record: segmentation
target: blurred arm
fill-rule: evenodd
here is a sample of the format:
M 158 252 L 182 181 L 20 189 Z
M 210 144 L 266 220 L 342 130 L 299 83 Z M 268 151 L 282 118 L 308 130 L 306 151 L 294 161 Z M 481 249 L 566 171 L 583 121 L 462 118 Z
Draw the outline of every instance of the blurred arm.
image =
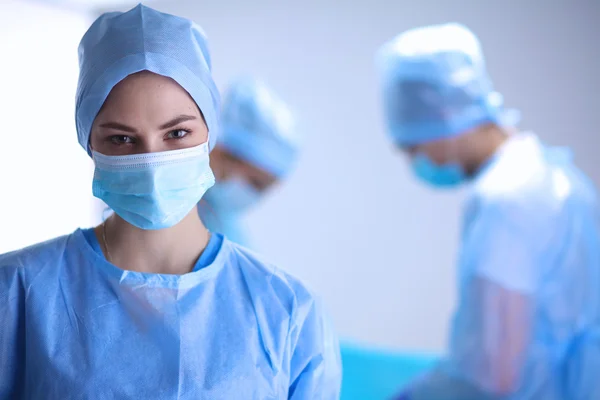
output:
M 471 293 L 469 304 L 460 305 L 462 315 L 458 315 L 456 321 L 459 326 L 453 334 L 453 342 L 450 357 L 433 371 L 417 382 L 409 389 L 410 399 L 445 399 L 496 399 L 505 397 L 518 389 L 521 373 L 530 341 L 532 305 L 528 296 L 508 290 L 484 278 L 476 278 L 469 289 Z
M 416 383 L 409 390 L 411 399 L 495 399 L 507 397 L 519 389 L 528 356 L 534 327 L 535 297 L 535 288 L 543 257 L 545 235 L 534 215 L 511 203 L 490 204 L 474 218 L 464 238 L 459 272 L 461 277 L 460 298 L 452 328 L 448 359 L 431 373 Z

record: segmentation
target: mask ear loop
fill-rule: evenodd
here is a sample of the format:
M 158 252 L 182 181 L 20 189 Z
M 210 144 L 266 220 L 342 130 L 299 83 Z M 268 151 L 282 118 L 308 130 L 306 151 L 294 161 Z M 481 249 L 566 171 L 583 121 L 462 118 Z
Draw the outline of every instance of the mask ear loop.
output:
M 105 206 L 103 209 L 101 213 L 101 217 L 102 223 L 105 223 L 107 219 L 111 217 L 114 213 L 114 212 L 109 206 L 105 204 Z M 89 153 L 91 157 L 93 162 L 95 162 L 93 155 L 94 154 L 94 150 L 90 143 L 88 146 Z
M 108 206 L 107 206 L 103 209 L 102 214 L 102 221 L 104 222 L 114 214 L 114 211 Z
M 202 222 L 206 228 L 206 224 L 201 217 L 202 211 L 206 210 L 209 214 L 217 220 L 219 220 L 219 218 L 216 211 L 209 202 L 205 199 L 203 194 L 203 196 L 200 200 L 196 206 L 200 218 Z M 205 143 L 202 143 L 209 147 L 209 158 L 209 167 L 210 165 L 210 152 L 212 151 L 210 148 L 210 130 L 207 135 L 207 139 Z M 222 222 L 219 221 L 219 224 L 222 225 Z M 212 166 L 211 169 L 212 171 Z
M 446 155 L 446 163 L 444 164 L 448 164 L 459 165 L 463 169 L 462 163 L 460 159 L 460 145 L 457 143 L 455 137 L 449 142 L 447 147 L 445 157 Z

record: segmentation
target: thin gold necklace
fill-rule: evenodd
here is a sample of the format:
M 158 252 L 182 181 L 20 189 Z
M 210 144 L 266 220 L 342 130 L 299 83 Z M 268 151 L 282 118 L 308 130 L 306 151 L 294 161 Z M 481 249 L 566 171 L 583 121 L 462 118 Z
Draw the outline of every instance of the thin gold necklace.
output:
M 104 245 L 106 250 L 106 258 L 109 263 L 111 262 L 111 257 L 107 242 L 106 237 L 106 220 L 103 224 L 102 234 L 103 238 Z

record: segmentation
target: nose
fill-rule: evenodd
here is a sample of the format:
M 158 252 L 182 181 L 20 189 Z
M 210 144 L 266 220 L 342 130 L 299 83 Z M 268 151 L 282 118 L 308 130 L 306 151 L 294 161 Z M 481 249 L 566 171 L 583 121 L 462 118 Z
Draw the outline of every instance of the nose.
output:
M 148 138 L 139 138 L 136 146 L 135 153 L 138 154 L 154 153 L 163 151 L 167 150 L 162 140 L 155 140 Z

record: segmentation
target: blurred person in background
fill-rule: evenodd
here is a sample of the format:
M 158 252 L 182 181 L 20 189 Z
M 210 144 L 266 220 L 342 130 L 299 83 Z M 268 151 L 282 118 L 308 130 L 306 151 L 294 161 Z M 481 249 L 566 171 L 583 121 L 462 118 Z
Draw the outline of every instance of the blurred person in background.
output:
M 69 235 L 0 256 L 0 399 L 70 399 L 74 398 L 165 399 L 283 399 L 338 399 L 341 381 L 339 349 L 335 335 L 316 298 L 299 281 L 218 234 L 209 232 L 202 223 L 195 206 L 215 180 L 209 164 L 209 152 L 217 142 L 219 94 L 213 80 L 207 41 L 200 27 L 189 21 L 139 5 L 128 12 L 103 13 L 83 36 L 79 49 L 80 73 L 76 101 L 76 126 L 80 144 L 95 161 L 93 193 L 115 212 L 97 228 L 78 230 Z
M 464 183 L 471 184 L 464 215 L 461 246 L 457 271 L 458 303 L 452 323 L 447 357 L 433 370 L 407 387 L 398 398 L 415 400 L 458 399 L 600 399 L 600 380 L 596 377 L 600 367 L 600 255 L 596 191 L 589 179 L 574 165 L 568 150 L 544 146 L 535 134 L 516 130 L 519 114 L 506 110 L 487 73 L 479 42 L 467 28 L 458 24 L 445 24 L 414 29 L 401 34 L 383 46 L 378 59 L 382 80 L 386 123 L 393 143 L 406 154 L 417 177 L 434 188 L 454 188 Z
M 245 214 L 290 173 L 297 159 L 298 145 L 291 112 L 285 103 L 280 99 L 262 82 L 256 79 L 245 77 L 233 82 L 226 91 L 221 117 L 221 128 L 219 142 L 211 154 L 211 167 L 215 174 L 216 184 L 208 190 L 199 205 L 199 213 L 204 223 L 210 231 L 221 233 L 230 240 L 245 246 L 252 245 L 243 227 L 243 218 Z

